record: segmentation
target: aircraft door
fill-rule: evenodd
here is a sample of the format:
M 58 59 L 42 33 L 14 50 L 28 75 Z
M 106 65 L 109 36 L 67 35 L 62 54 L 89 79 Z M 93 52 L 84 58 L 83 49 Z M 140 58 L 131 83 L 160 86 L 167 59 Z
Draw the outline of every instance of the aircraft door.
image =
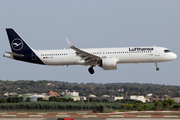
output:
M 156 47 L 155 48 L 155 56 L 160 56 L 160 49 Z
M 73 58 L 75 53 L 71 52 L 69 52 L 69 58 L 72 59 Z
M 32 54 L 32 60 L 36 60 L 36 55 L 33 51 Z
M 100 51 L 101 57 L 105 57 L 105 51 Z

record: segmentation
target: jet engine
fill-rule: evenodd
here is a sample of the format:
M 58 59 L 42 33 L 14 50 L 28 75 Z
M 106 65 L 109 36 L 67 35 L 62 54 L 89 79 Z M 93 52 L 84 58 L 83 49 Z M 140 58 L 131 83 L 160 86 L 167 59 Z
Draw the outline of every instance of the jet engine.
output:
M 101 68 L 102 66 L 103 70 L 116 70 L 117 68 L 117 59 L 114 57 L 105 57 L 107 58 L 102 58 L 100 66 Z

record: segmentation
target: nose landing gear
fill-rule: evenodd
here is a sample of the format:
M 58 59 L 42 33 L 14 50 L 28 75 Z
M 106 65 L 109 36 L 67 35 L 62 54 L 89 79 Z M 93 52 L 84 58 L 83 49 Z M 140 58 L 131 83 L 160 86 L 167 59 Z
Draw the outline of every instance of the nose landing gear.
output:
M 157 62 L 155 63 L 156 67 L 156 71 L 159 71 L 158 63 Z
M 94 70 L 92 65 L 88 70 L 90 74 L 94 74 Z

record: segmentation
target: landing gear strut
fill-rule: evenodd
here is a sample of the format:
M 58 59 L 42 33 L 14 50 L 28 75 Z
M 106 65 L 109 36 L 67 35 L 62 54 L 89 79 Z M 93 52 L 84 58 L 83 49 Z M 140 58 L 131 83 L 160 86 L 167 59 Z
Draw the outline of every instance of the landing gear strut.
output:
M 92 66 L 91 66 L 88 70 L 90 74 L 94 74 L 94 70 Z
M 156 67 L 156 71 L 159 71 L 158 63 L 157 62 L 155 63 Z

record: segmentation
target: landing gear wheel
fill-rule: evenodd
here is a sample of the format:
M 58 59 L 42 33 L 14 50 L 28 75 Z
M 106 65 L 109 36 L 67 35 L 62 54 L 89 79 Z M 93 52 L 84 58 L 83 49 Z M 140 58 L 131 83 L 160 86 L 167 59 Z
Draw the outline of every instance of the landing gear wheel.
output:
M 159 71 L 159 67 L 158 68 L 157 66 L 156 71 Z
M 90 67 L 88 70 L 90 74 L 94 74 L 94 70 L 93 67 Z
M 155 63 L 156 67 L 156 71 L 159 71 L 158 63 L 157 62 Z

